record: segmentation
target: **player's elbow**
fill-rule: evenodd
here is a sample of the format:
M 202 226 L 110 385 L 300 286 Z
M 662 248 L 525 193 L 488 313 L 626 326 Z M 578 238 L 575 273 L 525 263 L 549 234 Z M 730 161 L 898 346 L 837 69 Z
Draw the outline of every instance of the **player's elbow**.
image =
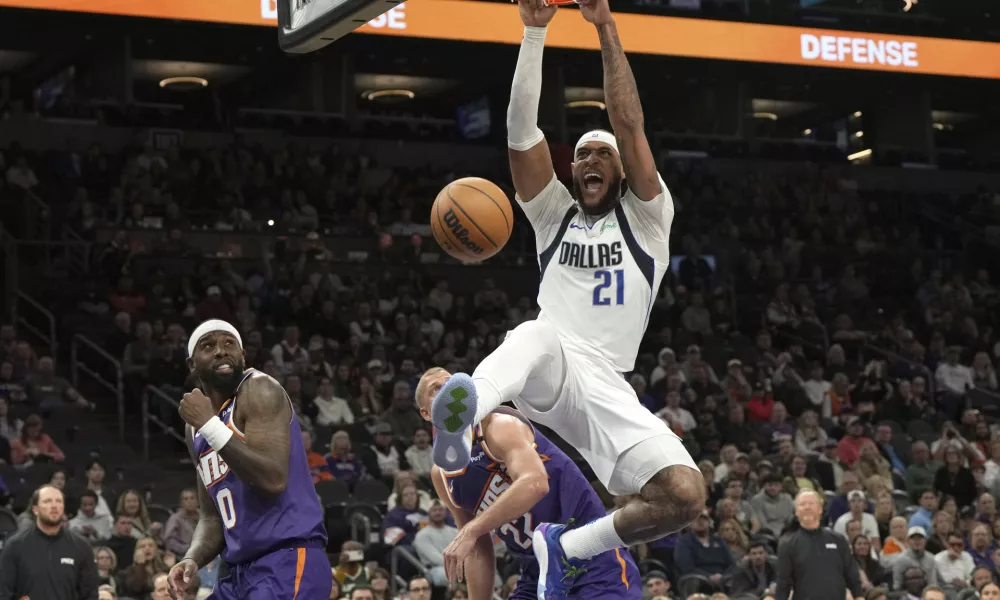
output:
M 536 502 L 539 501 L 547 495 L 549 491 L 549 481 L 546 473 L 530 475 L 527 483 L 527 487 L 530 491 Z
M 263 482 L 262 483 L 261 487 L 264 492 L 272 496 L 278 496 L 285 492 L 287 488 L 287 477 L 280 476 L 282 477 L 275 477 Z

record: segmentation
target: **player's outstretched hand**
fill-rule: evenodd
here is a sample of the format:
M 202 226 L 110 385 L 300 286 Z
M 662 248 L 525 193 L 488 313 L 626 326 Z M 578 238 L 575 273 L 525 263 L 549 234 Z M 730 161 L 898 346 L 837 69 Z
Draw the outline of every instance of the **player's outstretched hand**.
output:
M 211 418 L 215 416 L 215 410 L 210 399 L 199 389 L 195 388 L 191 392 L 184 394 L 179 406 L 179 413 L 183 420 L 197 431 L 207 423 Z
M 579 0 L 580 10 L 585 20 L 597 26 L 604 25 L 610 23 L 613 19 L 608 0 Z
M 546 5 L 544 0 L 518 0 L 519 11 L 521 19 L 524 25 L 531 27 L 546 27 L 554 16 L 558 7 L 554 5 L 550 6 Z
M 173 565 L 168 574 L 168 581 L 173 598 L 183 598 L 190 582 L 198 570 L 197 564 L 192 559 L 185 559 Z

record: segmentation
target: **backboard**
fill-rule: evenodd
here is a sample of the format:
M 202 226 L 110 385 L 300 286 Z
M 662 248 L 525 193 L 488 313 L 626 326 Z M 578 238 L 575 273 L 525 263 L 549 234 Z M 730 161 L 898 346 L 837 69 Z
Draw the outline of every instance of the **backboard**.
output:
M 403 0 L 277 0 L 279 31 L 279 45 L 285 52 L 301 54 L 315 51 L 331 43 L 398 5 Z

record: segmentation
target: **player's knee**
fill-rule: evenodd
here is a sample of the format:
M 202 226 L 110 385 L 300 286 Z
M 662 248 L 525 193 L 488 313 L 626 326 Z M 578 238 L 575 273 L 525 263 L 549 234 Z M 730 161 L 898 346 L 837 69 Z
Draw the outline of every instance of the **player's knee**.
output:
M 522 339 L 529 340 L 532 345 L 543 353 L 554 354 L 558 352 L 560 347 L 560 341 L 555 327 L 548 323 L 536 320 L 532 320 L 519 325 L 513 332 Z
M 698 470 L 682 465 L 675 465 L 663 469 L 643 488 L 642 494 L 663 516 L 664 527 L 674 530 L 691 522 L 705 509 L 707 498 L 707 491 L 702 474 Z

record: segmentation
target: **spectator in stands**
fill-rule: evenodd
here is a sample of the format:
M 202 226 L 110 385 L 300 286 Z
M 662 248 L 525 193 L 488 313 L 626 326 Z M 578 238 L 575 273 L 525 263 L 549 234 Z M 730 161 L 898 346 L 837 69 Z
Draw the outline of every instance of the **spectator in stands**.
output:
M 857 475 L 851 471 L 844 471 L 841 484 L 837 489 L 840 494 L 830 501 L 826 517 L 831 524 L 836 523 L 839 518 L 850 510 L 849 499 L 849 494 L 854 491 L 860 491 L 861 486 Z
M 122 595 L 138 597 L 153 592 L 153 580 L 158 575 L 167 573 L 168 569 L 159 552 L 155 540 L 150 537 L 141 537 L 136 543 L 132 564 L 122 570 L 120 578 Z
M 427 491 L 419 488 L 416 477 L 411 471 L 401 471 L 395 476 L 393 491 L 390 495 L 387 501 L 387 509 L 391 510 L 397 507 L 401 499 L 403 490 L 408 486 L 412 486 L 416 487 L 418 495 L 418 506 L 428 512 L 435 499 Z
M 819 482 L 824 490 L 838 490 L 842 487 L 845 476 L 848 471 L 845 466 L 839 460 L 837 439 L 829 438 L 826 443 L 822 452 L 813 466 Z M 846 511 L 846 503 L 842 508 Z
M 953 496 L 960 507 L 973 504 L 977 494 L 977 486 L 971 470 L 963 464 L 963 457 L 960 451 L 950 444 L 944 451 L 944 465 L 939 468 L 934 479 L 934 490 L 940 494 Z
M 419 507 L 417 489 L 415 485 L 409 485 L 404 487 L 401 493 L 399 506 L 389 511 L 383 520 L 382 529 L 382 541 L 387 546 L 411 546 L 417 532 L 426 524 L 428 513 Z
M 880 554 L 880 562 L 882 566 L 891 569 L 892 564 L 908 546 L 905 540 L 908 528 L 906 518 L 901 516 L 896 516 L 890 522 L 889 531 L 888 536 L 885 537 Z
M 374 600 L 373 590 L 365 586 L 358 586 L 353 588 L 347 600 Z
M 381 478 L 387 481 L 395 477 L 398 472 L 409 470 L 409 465 L 405 456 L 405 452 L 397 441 L 393 434 L 393 426 L 386 422 L 379 422 L 374 429 L 374 443 L 367 448 L 365 464 L 369 472 L 375 477 Z
M 838 444 L 838 455 L 841 462 L 849 467 L 853 467 L 860 456 L 860 452 L 862 444 L 873 441 L 864 435 L 864 424 L 858 417 L 851 417 L 847 426 L 847 435 L 842 438 Z
M 893 477 L 892 468 L 888 460 L 884 458 L 873 441 L 867 441 L 860 446 L 860 451 L 858 459 L 854 465 L 854 469 L 858 474 L 861 480 L 867 483 L 872 477 L 876 477 L 879 481 L 881 486 L 891 491 L 893 487 Z
M 976 566 L 992 566 L 991 556 L 996 549 L 993 543 L 990 527 L 982 522 L 973 526 L 969 536 L 968 553 L 973 560 Z
M 425 429 L 420 429 L 415 434 L 413 438 L 413 444 L 405 451 L 405 458 L 410 470 L 415 474 L 419 476 L 429 476 L 432 468 L 434 464 L 432 455 L 431 440 L 430 434 Z
M 878 524 L 874 516 L 866 511 L 869 509 L 869 503 L 863 491 L 859 490 L 853 490 L 847 494 L 849 511 L 836 519 L 833 529 L 837 533 L 846 537 L 846 527 L 848 522 L 855 521 L 860 523 L 863 535 L 871 541 L 871 546 L 881 548 L 881 543 L 878 528 Z
M 304 357 L 308 359 L 308 351 L 300 345 L 300 331 L 298 327 L 294 325 L 290 325 L 285 328 L 283 339 L 271 348 L 271 355 L 277 367 L 285 374 L 293 373 L 296 360 L 300 357 Z
M 409 582 L 407 600 L 431 600 L 432 596 L 432 589 L 431 582 L 426 578 L 422 576 L 413 577 Z
M 338 563 L 334 569 L 334 577 L 343 593 L 350 593 L 352 589 L 358 586 L 368 587 L 371 580 L 371 573 L 364 563 L 364 546 L 357 541 L 349 540 L 342 544 Z
M 33 414 L 27 418 L 21 434 L 11 445 L 12 464 L 25 467 L 38 462 L 53 462 L 60 463 L 65 460 L 65 455 L 48 434 L 44 433 L 42 419 L 37 415 Z
M 870 540 L 863 533 L 851 538 L 852 555 L 857 565 L 862 584 L 862 588 L 866 590 L 883 585 L 888 582 L 889 574 L 876 559 Z
M 954 417 L 959 409 L 968 390 L 974 387 L 972 372 L 968 367 L 959 363 L 962 348 L 955 346 L 951 346 L 945 352 L 944 361 L 938 365 L 935 374 L 935 381 L 938 387 L 939 401 L 943 409 L 947 415 Z
M 927 444 L 922 441 L 915 441 L 911 447 L 911 461 L 904 473 L 906 491 L 923 506 L 924 502 L 919 499 L 926 490 L 932 490 L 936 474 L 941 464 L 935 461 L 931 461 L 931 455 Z M 930 520 L 930 515 L 926 515 L 928 524 Z M 935 510 L 937 509 L 935 497 Z
M 751 505 L 759 519 L 763 528 L 768 530 L 776 536 L 780 535 L 787 522 L 794 514 L 794 502 L 790 496 L 782 492 L 782 477 L 777 473 L 772 473 L 760 479 L 762 490 L 751 499 Z
M 20 405 L 27 401 L 27 395 L 22 378 L 17 377 L 14 364 L 11 360 L 4 360 L 0 365 L 0 398 L 9 405 Z
M 726 544 L 737 561 L 743 559 L 749 550 L 749 539 L 739 521 L 733 518 L 722 519 L 718 528 L 718 532 L 720 537 Z
M 307 459 L 314 484 L 324 481 L 328 481 L 333 480 L 326 458 L 322 455 L 314 451 L 314 444 L 312 432 L 308 429 L 301 429 L 303 445 L 307 455 Z
M 112 515 L 110 508 L 103 494 L 103 484 L 106 473 L 106 471 L 102 463 L 96 459 L 92 459 L 87 466 L 85 472 L 86 483 L 85 485 L 87 489 L 94 492 L 97 496 L 97 504 L 96 513 L 101 514 Z
M 919 508 L 911 516 L 909 522 L 910 527 L 919 527 L 924 529 L 925 531 L 931 527 L 933 523 L 934 514 L 938 509 L 939 503 L 938 494 L 932 489 L 926 489 L 919 494 Z
M 185 489 L 180 493 L 179 504 L 179 510 L 172 514 L 167 521 L 163 530 L 163 544 L 165 549 L 173 553 L 177 556 L 184 556 L 190 546 L 199 515 L 199 503 L 196 489 Z
M 735 566 L 735 560 L 727 545 L 720 537 L 711 533 L 712 520 L 707 510 L 701 513 L 691 525 L 688 533 L 681 535 L 674 552 L 674 563 L 679 573 L 704 575 L 716 585 L 721 585 L 723 575 Z
M 0 436 L 9 443 L 12 442 L 20 436 L 24 423 L 12 414 L 10 410 L 11 400 L 0 393 Z M 4 364 L 9 366 L 9 362 Z
M 444 570 L 443 552 L 455 538 L 458 532 L 456 528 L 445 523 L 446 509 L 439 501 L 435 501 L 428 512 L 427 525 L 415 534 L 413 546 L 418 557 L 424 565 L 429 568 L 429 576 L 433 584 L 438 587 L 447 587 L 449 583 Z
M 717 504 L 715 512 L 720 519 L 732 517 L 736 518 L 749 533 L 756 533 L 760 529 L 761 523 L 751 503 L 744 499 L 744 483 L 736 477 L 732 477 L 726 481 L 723 499 Z M 724 510 L 723 504 L 727 501 L 731 504 L 730 510 Z
M 761 542 L 750 543 L 748 558 L 741 563 L 731 579 L 729 592 L 734 596 L 745 594 L 750 594 L 758 596 L 769 590 L 773 592 L 777 579 L 777 573 L 775 567 L 768 561 L 768 548 Z
M 909 570 L 915 567 L 920 569 L 926 582 L 932 585 L 937 585 L 938 580 L 936 562 L 933 556 L 925 551 L 926 535 L 924 528 L 916 526 L 910 526 L 907 536 L 908 549 L 903 552 L 893 565 L 893 589 L 909 589 L 904 587 L 904 575 L 909 576 Z
M 91 543 L 110 538 L 113 530 L 113 522 L 110 515 L 97 512 L 98 500 L 97 494 L 90 490 L 85 490 L 81 495 L 79 502 L 79 510 L 74 518 L 69 521 L 69 529 L 82 536 Z
M 720 462 L 714 467 L 714 483 L 720 483 L 727 479 L 734 464 L 739 451 L 735 445 L 731 444 L 727 444 L 721 448 L 719 456 Z
M 797 496 L 801 491 L 806 490 L 815 491 L 822 498 L 824 497 L 823 488 L 819 481 L 809 476 L 808 469 L 808 465 L 805 458 L 797 455 L 793 457 L 788 466 L 788 476 L 784 479 L 783 484 L 784 492 L 793 498 Z
M 356 483 L 367 475 L 360 459 L 353 453 L 351 448 L 352 444 L 348 433 L 342 430 L 334 433 L 331 439 L 330 447 L 331 451 L 326 458 L 328 469 L 333 478 L 345 482 L 351 490 Z
M 934 556 L 941 583 L 952 585 L 957 588 L 962 588 L 968 586 L 973 571 L 976 565 L 971 555 L 965 551 L 965 543 L 961 536 L 955 532 L 948 536 L 948 548 Z
M 322 377 L 319 381 L 317 395 L 312 402 L 317 411 L 316 424 L 325 427 L 340 427 L 353 424 L 356 420 L 348 400 L 334 395 L 334 387 L 332 381 L 329 377 Z
M 162 530 L 162 523 L 154 523 L 150 518 L 146 504 L 141 494 L 137 490 L 128 489 L 119 496 L 116 505 L 115 513 L 129 516 L 132 520 L 132 535 L 138 539 L 151 537 L 155 540 Z
M 934 513 L 932 519 L 932 529 L 927 541 L 927 550 L 933 554 L 943 551 L 948 547 L 947 539 L 950 534 L 955 531 L 956 521 L 953 515 L 948 512 L 942 510 Z
M 386 422 L 390 424 L 392 432 L 397 440 L 407 441 L 412 440 L 415 433 L 418 429 L 424 428 L 424 422 L 413 401 L 413 387 L 405 381 L 397 381 L 393 386 L 393 393 L 391 403 L 382 418 Z
M 814 457 L 818 456 L 823 452 L 829 435 L 819 426 L 819 418 L 817 412 L 813 410 L 806 410 L 800 416 L 797 422 L 794 435 L 795 448 L 799 454 L 808 457 Z
M 106 546 L 98 546 L 94 548 L 95 560 L 97 568 L 99 584 L 103 587 L 110 587 L 112 593 L 116 593 L 117 589 L 117 579 L 116 575 L 117 565 L 117 558 L 115 552 Z
M 29 400 L 34 406 L 43 410 L 58 410 L 66 407 L 71 404 L 81 408 L 88 409 L 92 408 L 91 404 L 64 378 L 56 374 L 54 360 L 50 357 L 43 357 L 38 360 L 37 370 L 28 377 L 25 383 L 26 391 Z
M 371 586 L 374 600 L 393 600 L 390 596 L 390 574 L 385 568 L 375 568 L 371 574 Z
M 694 430 L 697 426 L 697 422 L 691 413 L 686 409 L 681 406 L 681 395 L 679 391 L 671 390 L 666 394 L 666 406 L 655 415 L 662 419 L 676 432 L 682 436 L 687 433 Z

